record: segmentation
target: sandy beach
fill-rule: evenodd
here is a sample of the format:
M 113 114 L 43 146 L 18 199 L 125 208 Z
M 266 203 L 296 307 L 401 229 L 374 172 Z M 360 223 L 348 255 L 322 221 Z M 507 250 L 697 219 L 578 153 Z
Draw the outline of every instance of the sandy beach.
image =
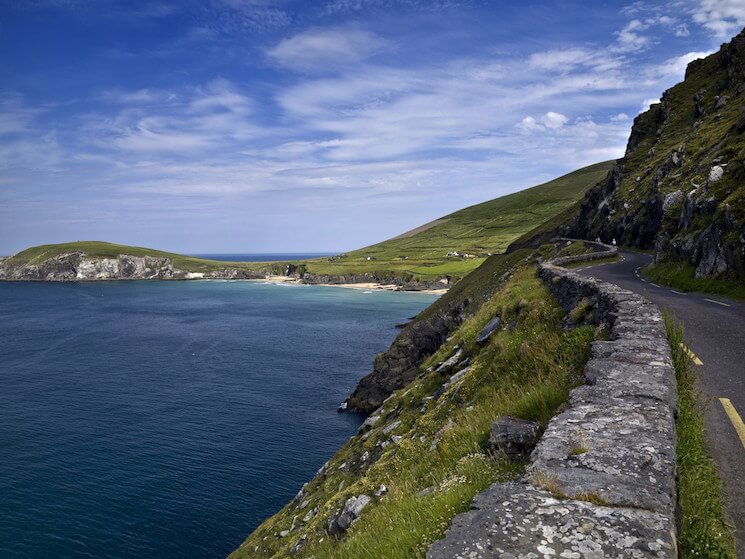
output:
M 316 285 L 354 289 L 365 290 L 405 291 L 411 293 L 421 293 L 439 295 L 445 294 L 448 290 L 442 289 L 405 290 L 395 284 L 383 284 L 372 282 L 339 284 L 335 283 L 307 284 L 300 279 L 288 276 L 278 275 L 270 275 L 261 280 L 251 280 L 254 281 L 264 281 L 272 283 L 286 283 L 304 285 Z

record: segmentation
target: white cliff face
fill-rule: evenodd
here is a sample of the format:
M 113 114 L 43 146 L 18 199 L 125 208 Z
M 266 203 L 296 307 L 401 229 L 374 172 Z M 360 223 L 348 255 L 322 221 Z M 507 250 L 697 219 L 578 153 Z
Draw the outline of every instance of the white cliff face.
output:
M 104 258 L 88 257 L 85 253 L 76 252 L 62 254 L 36 264 L 13 265 L 11 258 L 0 262 L 0 280 L 78 281 L 84 281 L 138 279 L 182 279 L 188 276 L 187 272 L 174 268 L 170 258 L 143 256 L 120 255 L 115 258 Z
M 118 259 L 106 259 L 96 260 L 82 259 L 76 270 L 76 279 L 82 280 L 109 279 L 115 278 L 119 276 L 119 263 Z

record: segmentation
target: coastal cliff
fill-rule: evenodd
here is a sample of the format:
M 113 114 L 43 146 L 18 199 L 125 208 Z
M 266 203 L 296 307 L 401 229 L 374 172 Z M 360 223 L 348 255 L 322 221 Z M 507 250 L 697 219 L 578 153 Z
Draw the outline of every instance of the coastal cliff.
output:
M 712 277 L 742 281 L 745 277 L 745 29 L 714 54 L 689 64 L 684 81 L 665 92 L 660 101 L 635 119 L 624 157 L 620 159 L 605 179 L 587 193 L 574 220 L 557 230 L 568 236 L 593 239 L 599 237 L 608 243 L 615 238 L 619 244 L 654 250 L 658 264 L 667 260 L 686 263 L 697 278 Z
M 204 272 L 191 272 L 177 268 L 169 257 L 146 256 L 137 256 L 122 254 L 112 258 L 91 257 L 82 252 L 74 252 L 61 254 L 35 263 L 15 263 L 12 259 L 7 257 L 0 261 L 0 280 L 13 281 L 46 281 L 57 282 L 123 280 L 212 279 L 257 279 L 266 277 L 266 272 L 244 270 L 227 267 L 223 269 Z
M 424 557 L 429 544 L 440 538 L 456 513 L 467 509 L 472 497 L 496 481 L 515 480 L 523 470 L 522 449 L 517 460 L 505 459 L 491 444 L 490 429 L 497 416 L 509 416 L 527 422 L 535 436 L 565 401 L 570 388 L 577 382 L 589 354 L 590 342 L 603 333 L 583 315 L 575 312 L 571 328 L 566 328 L 566 314 L 537 276 L 531 251 L 495 257 L 455 286 L 402 332 L 391 351 L 376 359 L 376 369 L 349 400 L 368 406 L 383 399 L 345 446 L 325 463 L 291 502 L 255 530 L 230 558 L 303 558 L 348 559 L 352 557 Z M 442 342 L 430 352 L 418 343 L 435 344 Z M 405 383 L 407 377 L 413 380 L 389 393 L 390 388 Z M 407 356 L 407 348 L 416 352 Z
M 455 285 L 444 295 L 407 324 L 388 350 L 376 356 L 372 372 L 361 379 L 352 394 L 342 405 L 342 410 L 369 413 L 379 407 L 385 399 L 395 391 L 409 384 L 416 376 L 422 362 L 436 351 L 457 328 L 468 318 L 474 315 L 496 292 L 507 277 L 511 268 L 530 255 L 530 251 L 516 251 L 507 256 L 496 255 L 489 258 L 476 270 Z

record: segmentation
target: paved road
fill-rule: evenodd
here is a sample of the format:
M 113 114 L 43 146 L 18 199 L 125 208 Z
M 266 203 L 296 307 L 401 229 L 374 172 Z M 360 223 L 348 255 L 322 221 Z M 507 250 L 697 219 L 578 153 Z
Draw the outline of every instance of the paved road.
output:
M 643 277 L 640 270 L 651 261 L 650 255 L 622 251 L 623 261 L 576 269 L 581 274 L 611 282 L 641 294 L 660 306 L 670 310 L 685 323 L 686 334 L 700 377 L 700 388 L 709 399 L 705 416 L 705 428 L 711 451 L 724 481 L 728 515 L 735 527 L 739 559 L 745 559 L 745 434 L 736 427 L 737 417 L 745 418 L 745 304 L 720 297 L 700 294 L 683 294 L 666 287 L 658 286 Z M 727 414 L 726 405 L 719 398 L 728 398 L 737 415 L 731 420 L 732 408 Z

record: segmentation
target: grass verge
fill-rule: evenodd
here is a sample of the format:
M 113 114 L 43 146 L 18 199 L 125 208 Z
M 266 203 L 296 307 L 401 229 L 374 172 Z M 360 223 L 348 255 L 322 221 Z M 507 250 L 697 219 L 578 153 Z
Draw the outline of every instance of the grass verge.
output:
M 685 341 L 683 325 L 670 314 L 666 312 L 665 321 L 677 377 L 679 396 L 679 415 L 677 425 L 677 446 L 680 528 L 678 536 L 679 555 L 681 559 L 697 558 L 718 559 L 735 559 L 734 541 L 724 517 L 722 495 L 722 484 L 713 461 L 707 449 L 704 432 L 703 414 L 695 386 L 695 377 L 688 358 L 681 345 Z
M 621 260 L 620 256 L 616 255 L 616 256 L 594 260 L 589 260 L 578 262 L 571 263 L 563 265 L 564 268 L 571 269 L 578 268 L 593 267 L 617 262 Z
M 688 262 L 676 261 L 665 261 L 645 267 L 644 272 L 650 279 L 660 284 L 678 289 L 685 292 L 698 292 L 722 295 L 736 300 L 745 301 L 745 283 L 735 280 L 708 278 L 695 278 L 695 268 Z

